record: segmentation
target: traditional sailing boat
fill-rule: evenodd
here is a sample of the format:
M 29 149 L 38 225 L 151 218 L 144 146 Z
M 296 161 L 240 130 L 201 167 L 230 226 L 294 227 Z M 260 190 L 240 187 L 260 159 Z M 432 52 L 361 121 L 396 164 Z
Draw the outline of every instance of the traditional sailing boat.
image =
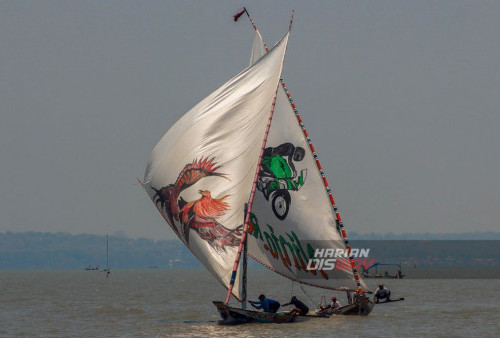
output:
M 328 269 L 311 263 L 318 259 L 318 254 L 327 250 L 350 250 L 344 227 L 316 153 L 281 77 L 289 32 L 268 52 L 259 32 L 256 28 L 250 65 L 195 106 L 171 127 L 152 150 L 142 185 L 166 221 L 181 240 L 228 291 L 225 302 L 214 302 L 224 322 L 229 323 L 254 321 L 271 322 L 289 322 L 294 320 L 295 312 L 270 313 L 246 310 L 246 258 L 247 254 L 276 273 L 303 284 L 333 290 L 357 292 L 357 300 L 345 313 L 368 314 L 374 305 L 364 295 L 367 289 L 348 254 L 349 269 Z M 228 306 L 231 295 L 243 304 L 241 308 Z
M 402 262 L 398 263 L 388 263 L 376 262 L 368 267 L 363 267 L 363 277 L 366 278 L 389 279 L 401 279 L 405 276 L 402 272 Z M 386 270 L 383 274 L 378 272 L 378 267 L 391 267 L 397 271 L 390 273 Z M 370 269 L 374 269 L 376 273 L 370 273 Z
M 106 269 L 105 269 L 101 271 L 106 272 L 106 278 L 108 278 L 110 274 L 109 258 L 109 248 L 108 233 L 106 236 Z

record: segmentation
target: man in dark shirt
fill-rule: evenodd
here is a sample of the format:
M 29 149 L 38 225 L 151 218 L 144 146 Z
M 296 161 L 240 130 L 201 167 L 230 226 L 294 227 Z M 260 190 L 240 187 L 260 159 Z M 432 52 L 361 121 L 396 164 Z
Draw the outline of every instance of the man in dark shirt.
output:
M 294 304 L 293 305 L 296 307 L 291 311 L 297 313 L 297 315 L 305 316 L 309 311 L 309 309 L 304 303 L 299 300 L 294 296 L 290 299 L 292 300 L 288 303 L 282 305 L 285 306 Z

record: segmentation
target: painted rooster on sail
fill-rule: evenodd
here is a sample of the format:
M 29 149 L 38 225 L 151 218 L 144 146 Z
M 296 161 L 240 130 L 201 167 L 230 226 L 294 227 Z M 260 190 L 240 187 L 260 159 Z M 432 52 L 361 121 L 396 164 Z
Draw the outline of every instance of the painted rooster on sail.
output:
M 212 198 L 210 190 L 198 190 L 202 197 L 199 199 L 187 202 L 180 196 L 183 190 L 187 189 L 203 178 L 210 176 L 217 176 L 226 178 L 225 174 L 217 172 L 219 168 L 215 163 L 213 158 L 202 158 L 199 160 L 195 160 L 184 167 L 175 182 L 159 189 L 151 187 L 156 193 L 153 197 L 153 201 L 166 213 L 168 223 L 181 240 L 188 246 L 189 242 L 190 230 L 194 230 L 199 236 L 217 250 L 225 250 L 225 246 L 238 246 L 240 241 L 242 225 L 232 230 L 226 228 L 216 220 L 225 214 L 229 207 L 228 203 L 224 201 L 229 195 L 216 199 Z M 180 223 L 181 229 L 179 230 L 176 223 Z

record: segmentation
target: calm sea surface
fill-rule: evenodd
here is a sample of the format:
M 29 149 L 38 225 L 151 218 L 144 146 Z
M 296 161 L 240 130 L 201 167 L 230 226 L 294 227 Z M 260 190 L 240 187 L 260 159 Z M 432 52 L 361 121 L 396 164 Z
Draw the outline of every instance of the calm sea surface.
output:
M 156 269 L 144 270 L 113 270 L 108 279 L 104 273 L 93 271 L 0 271 L 0 337 L 12 336 L 77 337 L 194 336 L 202 337 L 210 336 L 282 337 L 293 336 L 319 337 L 334 336 L 500 336 L 500 279 L 419 279 L 385 280 L 385 284 L 391 289 L 393 298 L 405 297 L 406 301 L 377 305 L 369 317 L 334 317 L 327 319 L 310 319 L 290 324 L 248 324 L 231 327 L 217 325 L 218 315 L 211 300 L 224 300 L 225 290 L 203 269 L 169 270 Z M 308 296 L 304 294 L 298 285 L 265 270 L 254 270 L 249 276 L 250 299 L 255 299 L 261 292 L 284 303 L 294 294 L 312 308 L 318 304 L 322 293 L 329 297 L 331 292 L 307 288 Z M 345 304 L 344 296 L 339 299 Z

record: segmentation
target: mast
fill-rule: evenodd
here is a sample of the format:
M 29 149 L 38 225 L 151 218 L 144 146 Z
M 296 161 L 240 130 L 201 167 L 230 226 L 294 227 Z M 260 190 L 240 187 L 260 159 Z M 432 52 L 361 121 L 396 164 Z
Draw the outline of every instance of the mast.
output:
M 280 81 L 291 106 L 296 116 L 298 124 L 300 126 L 309 146 L 314 158 L 316 166 L 322 178 L 325 189 L 330 201 L 332 210 L 335 213 L 337 229 L 343 241 L 345 246 L 349 253 L 349 263 L 357 285 L 357 292 L 362 293 L 363 292 L 360 280 L 360 276 L 355 266 L 353 258 L 351 255 L 351 247 L 347 238 L 347 234 L 338 209 L 334 200 L 332 192 L 314 147 L 307 131 L 300 116 L 291 94 L 288 90 L 284 81 L 281 77 Z M 244 7 L 243 11 L 247 14 L 247 16 L 255 31 L 259 31 L 253 19 L 246 8 Z M 291 29 L 294 15 L 294 11 L 292 11 L 289 27 L 289 32 Z M 264 40 L 262 38 L 262 43 L 266 51 L 266 52 L 270 52 Z
M 110 273 L 109 260 L 109 248 L 108 233 L 106 236 L 106 269 L 103 271 L 106 271 L 106 278 L 108 278 Z
M 106 252 L 106 268 L 109 272 L 109 248 L 108 233 L 106 236 L 106 249 L 107 247 Z
M 242 309 L 246 309 L 247 290 L 247 241 L 246 239 L 243 245 L 242 258 L 242 262 L 239 266 L 239 271 L 241 278 L 241 307 Z M 244 219 L 246 219 L 246 213 L 248 206 L 246 202 L 244 208 L 245 213 L 244 215 Z
M 242 237 L 239 245 L 237 254 L 234 263 L 227 295 L 225 301 L 226 306 L 229 302 L 230 298 L 235 281 L 241 255 L 244 247 L 246 247 L 246 241 L 249 221 L 251 209 L 255 194 L 260 168 L 261 163 L 265 148 L 268 136 L 276 103 L 277 92 L 279 88 L 279 83 L 275 92 L 267 125 L 256 169 L 255 173 L 251 192 L 249 200 L 247 206 L 246 210 L 244 227 Z M 246 274 L 244 278 L 246 281 Z
M 242 251 L 243 259 L 242 263 L 240 266 L 240 270 L 242 274 L 242 294 L 241 307 L 242 309 L 246 309 L 247 292 L 247 259 L 248 261 L 247 252 L 247 241 L 245 238 L 245 241 L 243 245 L 243 253 Z M 245 205 L 245 210 L 247 209 L 247 205 Z

